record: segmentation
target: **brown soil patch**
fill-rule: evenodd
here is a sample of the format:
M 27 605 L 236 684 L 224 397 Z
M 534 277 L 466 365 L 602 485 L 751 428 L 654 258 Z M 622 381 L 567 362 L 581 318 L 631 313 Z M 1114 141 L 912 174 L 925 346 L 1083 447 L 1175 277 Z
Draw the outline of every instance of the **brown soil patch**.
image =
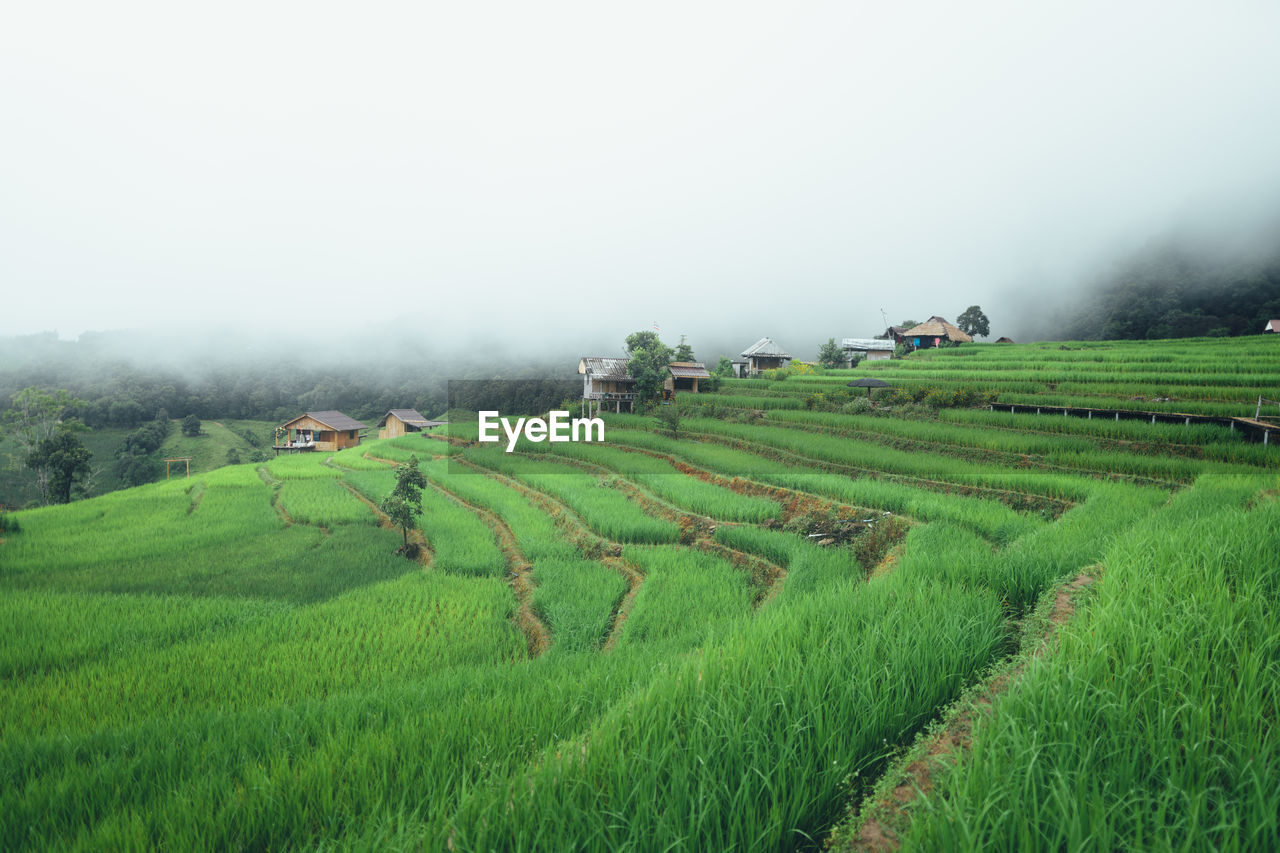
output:
M 900 840 L 894 827 L 905 825 L 907 807 L 920 796 L 931 793 L 940 756 L 958 757 L 971 746 L 973 725 L 976 714 L 989 712 L 995 698 L 1006 690 L 1025 670 L 1028 663 L 1024 662 L 988 680 L 974 698 L 972 706 L 956 716 L 945 728 L 932 736 L 925 744 L 921 755 L 900 771 L 901 781 L 887 794 L 863 806 L 863 811 L 870 815 L 862 824 L 856 836 L 847 842 L 828 839 L 827 846 L 856 851 L 893 851 L 899 847 Z M 1095 575 L 1082 573 L 1058 588 L 1044 633 L 1033 653 L 1033 657 L 1041 657 L 1052 646 L 1057 630 L 1071 618 L 1076 609 L 1075 594 L 1095 581 Z

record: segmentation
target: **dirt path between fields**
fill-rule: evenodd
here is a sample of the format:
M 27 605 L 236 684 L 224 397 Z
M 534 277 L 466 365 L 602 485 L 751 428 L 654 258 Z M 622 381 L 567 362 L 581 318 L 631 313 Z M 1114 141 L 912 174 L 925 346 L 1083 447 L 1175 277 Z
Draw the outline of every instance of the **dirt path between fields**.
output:
M 1031 658 L 1041 657 L 1055 645 L 1054 640 L 1060 627 L 1074 615 L 1079 591 L 1091 585 L 1101 576 L 1101 566 L 1094 566 L 1058 587 L 1045 629 L 1030 657 L 991 678 L 978 690 L 969 707 L 960 713 L 943 729 L 928 739 L 922 748 L 914 749 L 921 754 L 901 769 L 891 771 L 899 780 L 890 792 L 861 806 L 863 813 L 869 815 L 858 828 L 857 835 L 850 839 L 828 838 L 826 846 L 831 849 L 855 851 L 895 851 L 900 845 L 898 830 L 909 824 L 908 809 L 919 796 L 929 794 L 933 788 L 934 776 L 942 759 L 957 760 L 971 747 L 974 720 L 977 714 L 990 712 L 995 698 L 1007 690 L 1025 670 Z
M 601 648 L 604 652 L 613 648 L 631 609 L 635 597 L 644 579 L 644 574 L 621 558 L 623 545 L 595 534 L 577 513 L 565 504 L 545 493 L 465 459 L 454 460 L 514 490 L 549 515 L 571 543 L 577 547 L 587 559 L 594 559 L 621 575 L 628 585 L 628 590 L 619 601 L 607 631 Z
M 532 605 L 534 583 L 531 562 L 525 557 L 508 525 L 493 512 L 465 501 L 457 495 L 431 482 L 429 486 L 456 503 L 477 514 L 495 533 L 498 544 L 508 568 L 508 583 L 516 597 L 517 609 L 514 620 L 517 627 L 525 637 L 530 657 L 538 657 L 551 646 L 553 639 L 550 630 L 537 614 Z M 365 458 L 395 467 L 401 463 L 364 453 Z M 414 534 L 421 538 L 421 533 L 415 530 Z
M 535 586 L 532 563 L 521 550 L 514 534 L 506 523 L 492 511 L 470 503 L 453 493 L 433 483 L 435 489 L 448 498 L 474 513 L 495 532 L 498 543 L 508 567 L 508 582 L 517 600 L 516 625 L 526 638 L 530 657 L 538 657 L 551 647 L 553 640 L 552 633 L 533 608 L 533 593 Z

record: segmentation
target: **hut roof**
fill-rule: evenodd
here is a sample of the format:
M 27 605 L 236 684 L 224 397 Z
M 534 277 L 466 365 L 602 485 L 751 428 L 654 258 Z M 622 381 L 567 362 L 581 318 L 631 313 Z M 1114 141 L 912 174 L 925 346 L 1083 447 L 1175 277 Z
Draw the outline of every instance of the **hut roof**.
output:
M 674 362 L 669 365 L 669 370 L 672 376 L 676 378 L 710 378 L 710 374 L 706 369 L 704 364 L 697 362 Z
M 1006 336 L 1002 336 L 995 341 L 995 343 L 1016 343 L 1012 339 Z
M 749 347 L 741 354 L 743 358 L 752 357 L 789 358 L 791 356 L 783 350 L 779 345 L 770 338 L 764 337 Z
M 908 330 L 904 334 L 911 337 L 944 337 L 955 342 L 972 342 L 973 338 L 950 323 L 940 318 L 935 317 Z
M 336 431 L 368 429 L 367 425 L 352 418 L 337 410 L 327 410 L 323 411 L 309 411 L 287 422 L 284 426 L 294 423 L 304 417 L 308 417 Z
M 605 377 L 617 380 L 631 380 L 627 370 L 628 360 L 624 358 L 608 357 L 583 357 L 580 361 L 578 373 Z
M 384 427 L 389 417 L 394 416 L 406 424 L 426 428 L 441 425 L 447 422 L 430 420 L 414 409 L 391 409 L 378 422 L 379 427 Z
M 870 339 L 844 338 L 842 341 L 842 349 L 862 350 L 891 351 L 895 350 L 895 344 L 892 340 L 882 339 Z
M 1280 332 L 1280 319 L 1270 319 L 1264 328 L 1264 331 L 1276 332 Z

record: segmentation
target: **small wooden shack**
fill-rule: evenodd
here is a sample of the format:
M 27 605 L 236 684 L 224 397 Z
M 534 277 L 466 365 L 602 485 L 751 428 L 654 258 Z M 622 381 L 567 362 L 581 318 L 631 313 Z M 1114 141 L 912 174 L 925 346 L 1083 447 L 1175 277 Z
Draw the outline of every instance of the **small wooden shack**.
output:
M 787 367 L 792 357 L 782 349 L 778 344 L 768 337 L 763 337 L 740 354 L 747 363 L 742 375 L 749 376 L 754 376 L 765 370 Z
M 664 383 L 664 390 L 673 393 L 683 391 L 698 393 L 698 384 L 700 379 L 709 379 L 710 375 L 703 363 L 695 362 L 674 362 L 669 365 L 669 376 Z
M 277 455 L 281 452 L 334 451 L 359 445 L 361 431 L 370 427 L 338 411 L 329 411 L 308 412 L 276 428 L 277 440 L 273 447 Z
M 416 433 L 437 426 L 443 425 L 447 422 L 430 420 L 414 409 L 391 409 L 380 420 L 378 424 L 379 429 L 378 438 L 382 439 L 398 437 L 411 433 Z

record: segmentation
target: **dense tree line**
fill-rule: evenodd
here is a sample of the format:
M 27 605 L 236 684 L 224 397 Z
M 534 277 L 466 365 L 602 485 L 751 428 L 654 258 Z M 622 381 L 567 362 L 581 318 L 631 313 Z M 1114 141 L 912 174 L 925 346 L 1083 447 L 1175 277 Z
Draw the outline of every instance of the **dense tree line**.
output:
M 1084 305 L 1066 315 L 1064 324 L 1054 329 L 1043 329 L 1041 335 L 1054 339 L 1104 340 L 1109 339 L 1155 339 L 1203 336 L 1231 336 L 1260 333 L 1268 319 L 1280 317 L 1280 252 L 1238 253 L 1226 258 L 1224 253 L 1202 251 L 1175 241 L 1165 241 L 1133 256 L 1119 266 L 1086 295 Z

